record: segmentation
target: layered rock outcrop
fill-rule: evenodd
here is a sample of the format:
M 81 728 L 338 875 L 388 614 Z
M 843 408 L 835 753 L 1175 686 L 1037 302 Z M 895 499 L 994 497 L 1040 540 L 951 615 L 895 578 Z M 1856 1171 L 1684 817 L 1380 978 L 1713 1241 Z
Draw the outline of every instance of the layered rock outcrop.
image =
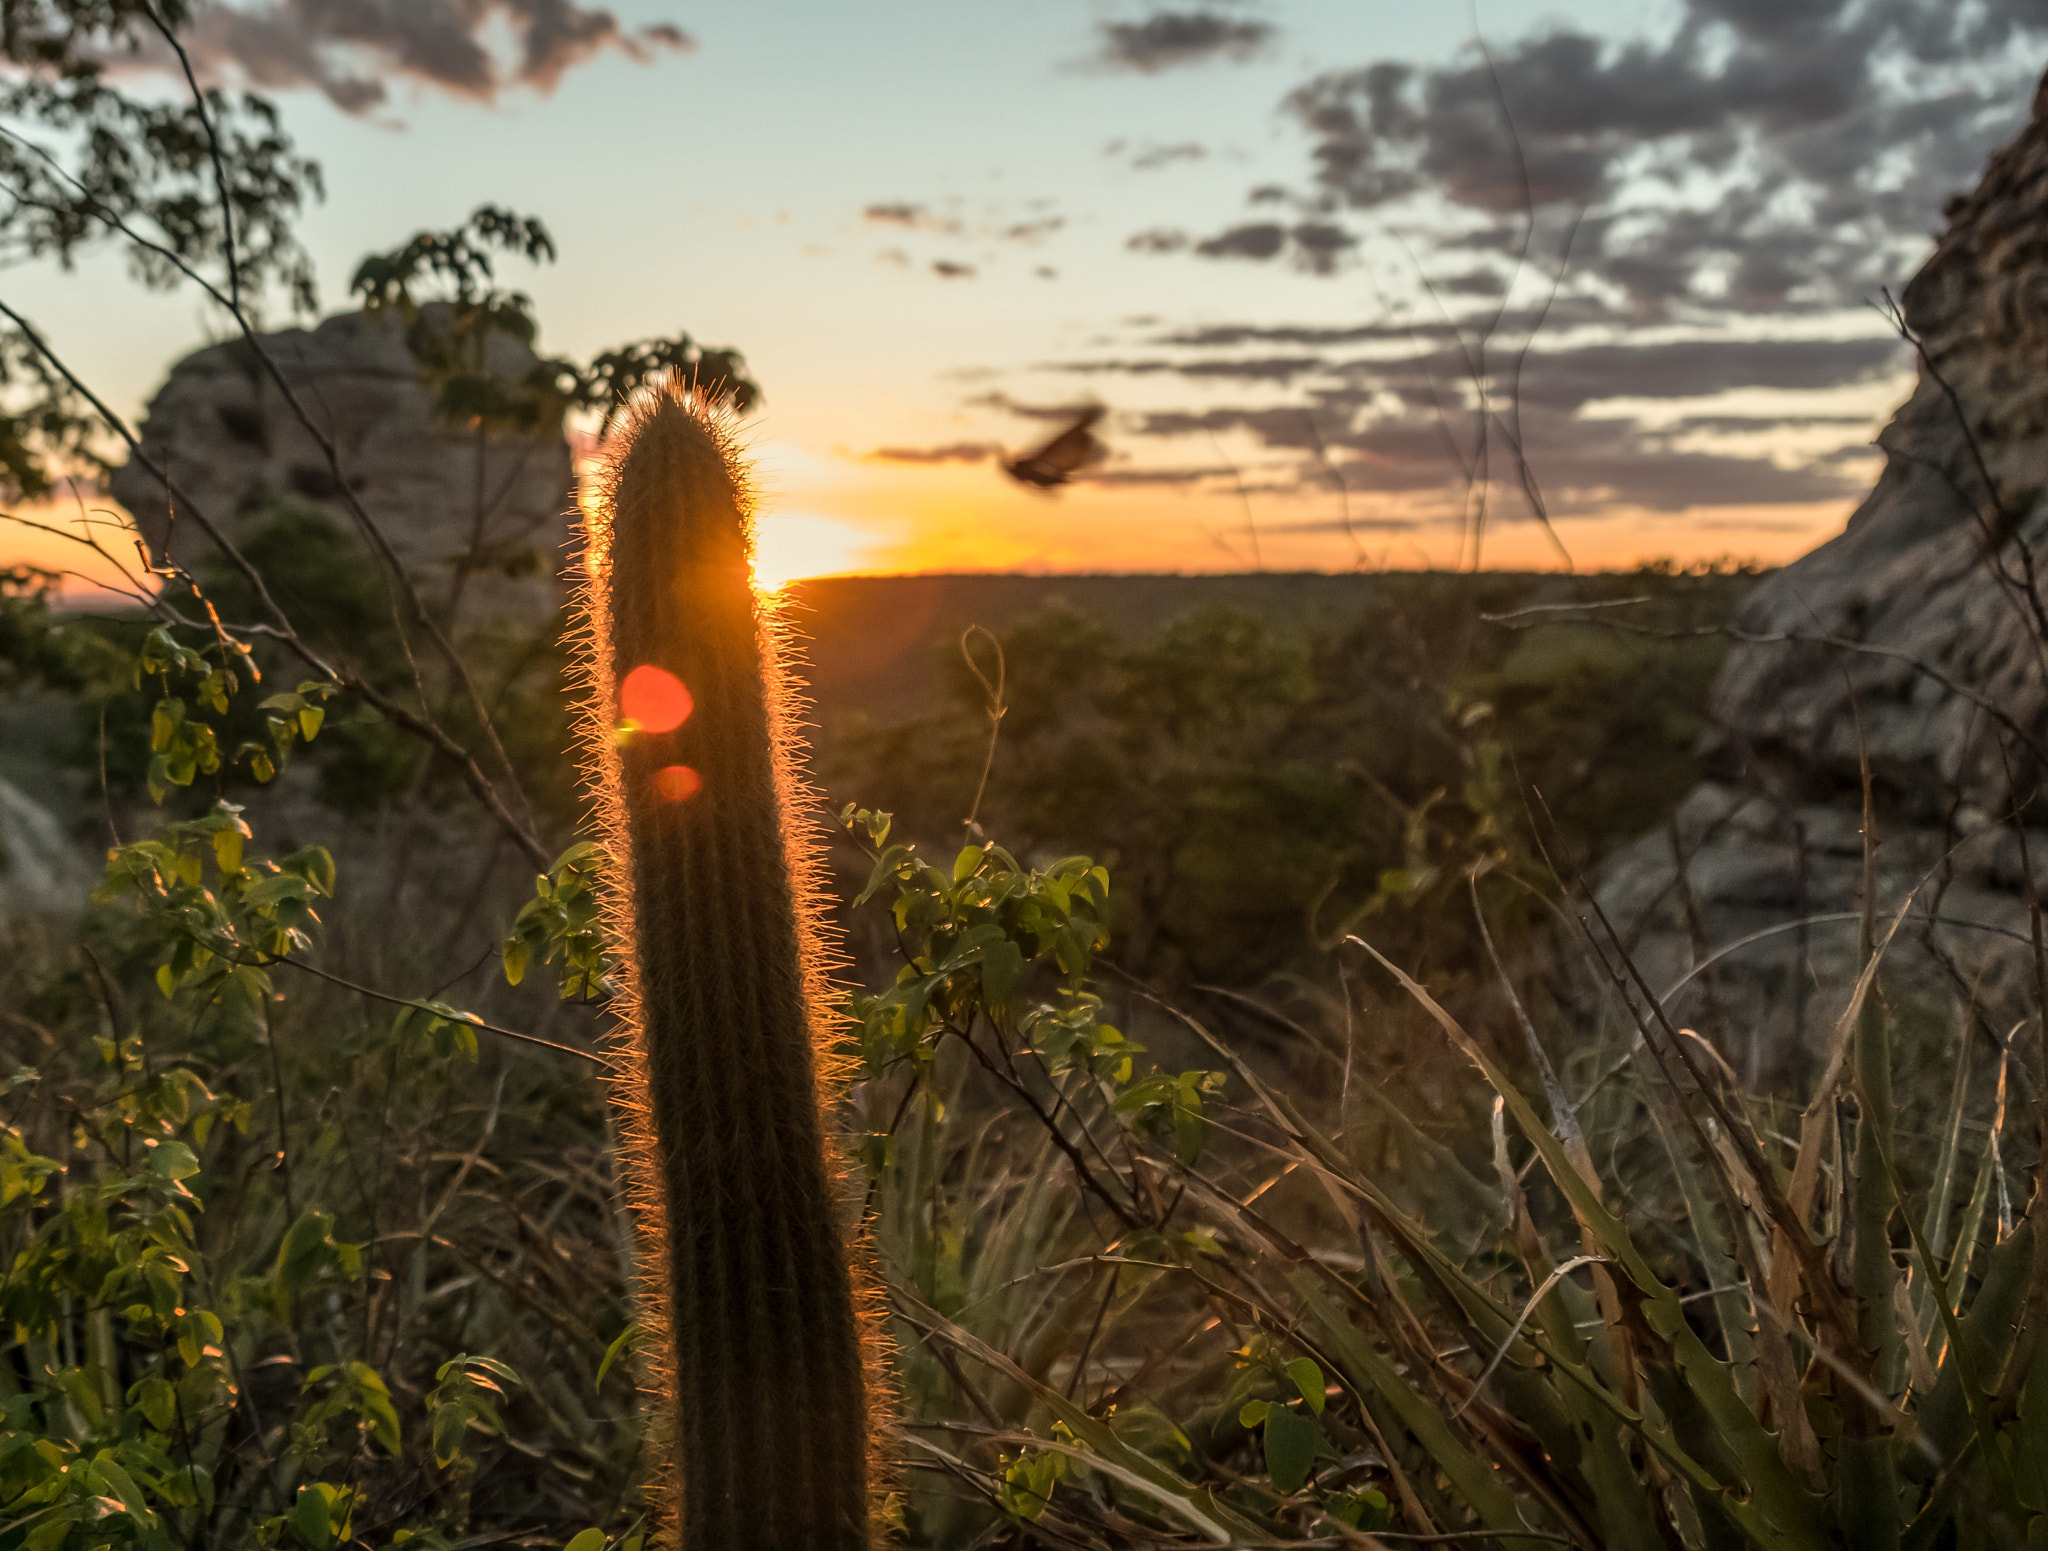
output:
M 1915 901 L 1892 957 L 1898 998 L 1945 1020 L 1970 1003 L 1983 1012 L 2028 993 L 2026 866 L 2048 887 L 2048 834 L 2015 827 L 2048 823 L 2039 792 L 2048 764 L 2048 536 L 2048 81 L 2027 128 L 1990 162 L 1979 187 L 1949 204 L 1947 232 L 1901 298 L 1904 322 L 1922 349 L 1918 386 L 1881 435 L 1884 473 L 1839 536 L 1760 583 L 1737 617 L 1738 638 L 1715 687 L 1713 752 L 1726 780 L 1693 793 L 1665 832 L 1646 837 L 1609 862 L 1599 894 L 1660 989 L 1686 978 L 1673 1012 L 1720 1030 L 1755 1076 L 1768 1076 L 1841 1004 L 1855 978 L 1864 869 L 1861 780 L 1867 760 L 1877 818 L 1873 876 L 1881 915 Z
M 536 620 L 552 611 L 574 500 L 571 450 L 558 424 L 535 434 L 479 434 L 437 416 L 433 396 L 398 318 L 357 313 L 332 316 L 313 328 L 261 335 L 260 344 L 338 454 L 341 476 L 433 601 L 460 594 L 466 613 Z M 290 406 L 255 350 L 240 339 L 200 349 L 177 363 L 149 405 L 138 435 L 148 453 L 199 509 L 233 536 L 289 507 L 322 514 L 352 534 L 357 528 L 323 447 Z M 195 523 L 181 518 L 159 480 L 136 461 L 113 475 L 111 494 L 135 516 L 149 542 L 181 564 L 195 565 L 209 546 Z M 491 335 L 485 370 L 494 380 L 518 384 L 540 363 L 523 343 L 503 333 Z M 417 329 L 445 328 L 447 308 L 423 307 Z

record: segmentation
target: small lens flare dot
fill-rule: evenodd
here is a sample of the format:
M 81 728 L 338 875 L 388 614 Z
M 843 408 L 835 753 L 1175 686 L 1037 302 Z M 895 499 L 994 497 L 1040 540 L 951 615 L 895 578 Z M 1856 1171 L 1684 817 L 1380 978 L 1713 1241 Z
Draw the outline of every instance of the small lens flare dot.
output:
M 684 683 L 673 674 L 653 665 L 643 665 L 630 670 L 620 685 L 620 708 L 622 717 L 640 730 L 652 733 L 665 733 L 679 727 L 690 715 L 694 707 L 693 698 Z
M 655 772 L 653 783 L 658 796 L 666 802 L 683 802 L 693 797 L 702 789 L 702 778 L 695 769 L 684 765 L 669 765 Z

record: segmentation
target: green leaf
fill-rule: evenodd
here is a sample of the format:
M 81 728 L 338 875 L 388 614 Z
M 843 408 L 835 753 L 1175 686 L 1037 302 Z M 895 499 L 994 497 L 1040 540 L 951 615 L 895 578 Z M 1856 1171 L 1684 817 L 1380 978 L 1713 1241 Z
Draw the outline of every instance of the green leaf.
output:
M 1387 1529 L 1393 1522 L 1391 1505 L 1385 1494 L 1376 1489 L 1346 1491 L 1326 1504 L 1332 1516 L 1352 1527 L 1369 1533 Z
M 1275 1490 L 1291 1495 L 1307 1483 L 1317 1451 L 1323 1441 L 1320 1427 L 1313 1419 L 1283 1407 L 1275 1406 L 1269 1409 L 1265 1419 L 1264 1452 L 1268 1472 Z
M 962 849 L 956 858 L 952 871 L 953 881 L 959 882 L 973 875 L 987 855 L 986 847 L 978 846 L 969 846 Z
M 472 1382 L 482 1382 L 477 1375 L 484 1374 L 516 1386 L 521 1382 L 516 1373 L 508 1364 L 490 1357 L 463 1354 L 457 1359 L 468 1372 Z
M 55 1512 L 52 1517 L 44 1520 L 26 1535 L 22 1543 L 26 1551 L 55 1551 L 64 1543 L 76 1521 L 74 1513 L 68 1507 Z
M 181 700 L 159 700 L 152 713 L 150 746 L 153 752 L 162 753 L 171 747 L 184 720 L 186 708 Z
M 459 1403 L 439 1405 L 433 1412 L 431 1426 L 431 1448 L 437 1465 L 445 1469 L 461 1456 L 464 1437 L 468 1427 L 470 1414 L 467 1407 Z
M 324 846 L 308 846 L 286 858 L 286 864 L 306 880 L 316 892 L 324 896 L 332 897 L 336 881 L 336 869 L 332 855 Z
M 371 1437 L 392 1456 L 400 1453 L 400 1422 L 386 1385 L 374 1369 L 357 1360 L 344 1364 L 344 1370 L 356 1391 L 360 1413 L 367 1424 Z
M 611 1342 L 595 1375 L 594 1386 L 601 1386 L 609 1371 L 619 1359 L 637 1348 L 644 1335 L 644 1329 L 636 1322 L 629 1322 L 617 1338 Z
M 296 1292 L 317 1273 L 327 1261 L 333 1219 L 326 1213 L 310 1212 L 301 1216 L 286 1233 L 280 1245 L 274 1274 L 280 1286 L 287 1292 Z
M 984 1000 L 992 1013 L 1007 1008 L 1021 988 L 1025 969 L 1024 955 L 1014 942 L 1005 940 L 989 944 L 983 951 L 981 958 L 981 977 Z
M 149 1149 L 148 1166 L 151 1174 L 163 1181 L 180 1181 L 198 1173 L 200 1164 L 188 1145 L 173 1138 L 149 1138 L 144 1142 Z
M 123 1509 L 138 1528 L 146 1532 L 156 1526 L 156 1516 L 149 1508 L 144 1494 L 129 1474 L 110 1458 L 102 1456 L 87 1467 L 87 1483 L 107 1492 L 120 1502 Z
M 503 971 L 508 984 L 515 985 L 521 984 L 530 962 L 531 950 L 523 937 L 514 936 L 507 939 L 502 950 Z
M 564 1551 L 602 1551 L 607 1543 L 607 1537 L 601 1529 L 592 1527 L 578 1533 L 564 1546 Z
M 311 887 L 305 879 L 290 873 L 277 873 L 263 878 L 245 890 L 242 897 L 250 908 L 261 911 L 271 911 L 287 900 L 302 901 L 311 894 Z
M 1318 1364 L 1305 1356 L 1289 1361 L 1284 1370 L 1316 1417 L 1322 1415 L 1326 1404 L 1326 1380 Z
M 300 1540 L 314 1551 L 327 1551 L 334 1541 L 329 1499 L 318 1485 L 308 1485 L 300 1488 L 290 1516 L 291 1526 Z
M 176 1415 L 176 1397 L 172 1386 L 164 1378 L 152 1376 L 139 1381 L 130 1389 L 128 1398 L 156 1430 L 167 1433 L 172 1430 Z

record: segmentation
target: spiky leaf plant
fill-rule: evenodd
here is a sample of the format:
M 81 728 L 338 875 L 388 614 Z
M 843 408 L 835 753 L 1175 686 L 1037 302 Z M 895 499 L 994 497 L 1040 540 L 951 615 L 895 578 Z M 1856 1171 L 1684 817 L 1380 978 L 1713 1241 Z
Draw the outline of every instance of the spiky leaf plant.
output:
M 805 847 L 793 825 L 798 792 L 774 631 L 750 580 L 748 487 L 725 426 L 692 394 L 670 390 L 642 400 L 613 444 L 607 485 L 589 532 L 590 583 L 585 590 L 591 760 L 611 859 L 613 938 L 624 954 L 625 1031 L 619 1093 L 636 1199 L 666 1501 L 686 1547 L 720 1551 L 835 1551 L 868 1543 L 870 1418 L 860 1316 L 820 1113 L 823 965 Z

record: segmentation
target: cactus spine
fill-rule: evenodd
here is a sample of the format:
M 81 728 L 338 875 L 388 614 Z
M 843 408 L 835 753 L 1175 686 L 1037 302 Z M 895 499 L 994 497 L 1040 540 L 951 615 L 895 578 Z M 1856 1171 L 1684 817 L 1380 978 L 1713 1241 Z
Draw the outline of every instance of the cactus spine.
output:
M 586 729 L 611 856 L 613 939 L 627 961 L 619 1094 L 641 1241 L 644 1315 L 658 1387 L 653 1434 L 668 1471 L 661 1492 L 686 1551 L 853 1551 L 869 1543 L 869 1358 L 873 1321 L 863 1314 L 839 1225 L 820 1103 L 823 964 L 805 846 L 790 828 L 799 793 L 775 635 L 750 582 L 748 485 L 719 418 L 684 391 L 648 396 L 610 447 L 607 486 L 590 526 L 584 626 L 589 688 Z M 681 680 L 695 709 L 675 731 L 654 736 L 618 727 L 617 684 L 645 664 Z

